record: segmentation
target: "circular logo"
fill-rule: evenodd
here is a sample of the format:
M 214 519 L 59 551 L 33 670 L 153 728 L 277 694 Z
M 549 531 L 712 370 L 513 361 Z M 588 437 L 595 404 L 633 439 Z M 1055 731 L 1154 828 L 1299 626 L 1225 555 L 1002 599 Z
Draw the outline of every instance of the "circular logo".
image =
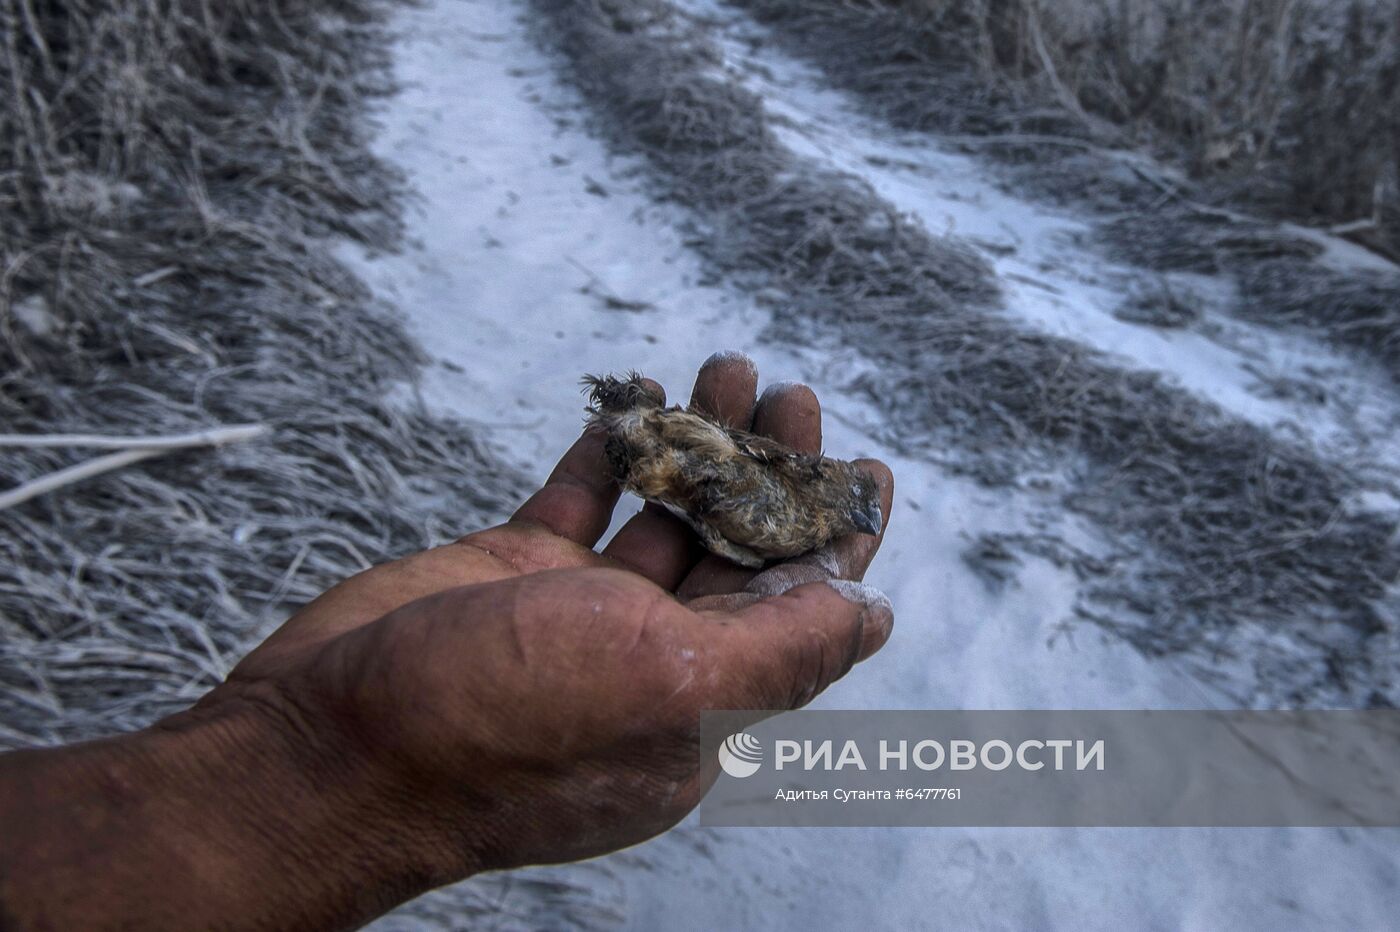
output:
M 719 761 L 724 772 L 734 778 L 746 778 L 757 772 L 762 763 L 763 751 L 761 743 L 751 735 L 740 732 L 732 735 L 725 739 L 718 752 Z

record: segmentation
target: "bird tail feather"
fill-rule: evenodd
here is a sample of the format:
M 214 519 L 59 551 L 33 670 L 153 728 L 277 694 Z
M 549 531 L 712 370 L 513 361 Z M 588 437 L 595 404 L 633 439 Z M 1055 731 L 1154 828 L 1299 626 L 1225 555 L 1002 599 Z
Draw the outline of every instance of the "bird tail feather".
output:
M 660 408 L 664 401 L 639 373 L 631 371 L 623 379 L 612 375 L 602 376 L 586 375 L 580 380 L 589 397 L 588 410 L 595 415 L 617 414 L 641 408 Z

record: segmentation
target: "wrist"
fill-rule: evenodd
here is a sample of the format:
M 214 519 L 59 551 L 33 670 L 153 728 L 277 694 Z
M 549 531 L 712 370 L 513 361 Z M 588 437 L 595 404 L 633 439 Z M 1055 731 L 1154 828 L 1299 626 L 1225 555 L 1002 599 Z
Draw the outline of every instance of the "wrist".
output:
M 410 796 L 326 716 L 310 714 L 261 683 L 223 685 L 192 710 L 159 723 L 139 736 L 149 752 L 153 782 L 166 786 L 184 820 L 176 829 L 186 836 L 228 838 L 222 850 L 223 871 L 242 874 L 241 890 L 266 890 L 282 918 L 298 916 L 309 926 L 355 926 L 430 888 L 472 874 L 475 867 L 440 842 L 428 809 Z
M 261 700 L 251 688 L 219 688 L 197 707 L 135 734 L 61 749 L 21 752 L 0 758 L 0 816 L 8 837 L 0 846 L 0 915 L 8 911 L 21 925 L 67 927 L 135 925 L 143 927 L 349 927 L 360 923 L 429 888 L 470 873 L 473 866 L 447 854 L 422 815 L 336 740 L 318 735 L 283 702 Z

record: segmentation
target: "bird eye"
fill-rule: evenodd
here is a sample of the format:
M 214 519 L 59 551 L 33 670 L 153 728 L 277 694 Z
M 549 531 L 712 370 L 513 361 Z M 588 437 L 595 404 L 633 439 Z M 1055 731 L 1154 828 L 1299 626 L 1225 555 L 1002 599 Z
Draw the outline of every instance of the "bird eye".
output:
M 850 490 L 853 495 L 860 495 L 860 486 L 857 484 L 851 484 Z

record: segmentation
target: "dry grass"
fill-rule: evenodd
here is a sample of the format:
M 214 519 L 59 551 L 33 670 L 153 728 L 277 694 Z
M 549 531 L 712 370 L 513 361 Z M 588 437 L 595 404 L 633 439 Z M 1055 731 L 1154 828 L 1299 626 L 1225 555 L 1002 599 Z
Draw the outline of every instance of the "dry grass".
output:
M 396 319 L 332 258 L 328 234 L 388 249 L 398 237 L 399 178 L 368 154 L 362 111 L 365 100 L 388 90 L 381 3 L 374 0 L 210 3 L 203 0 L 17 0 L 0 11 L 0 347 L 0 432 L 162 433 L 244 421 L 270 424 L 273 434 L 252 444 L 179 454 L 123 470 L 0 512 L 0 745 L 57 741 L 134 727 L 185 704 L 221 678 L 255 632 L 333 582 L 371 563 L 444 539 L 495 515 L 516 495 L 519 481 L 461 426 L 431 417 L 409 399 L 389 402 L 387 394 L 412 380 L 424 360 Z M 13 485 L 81 458 L 74 450 L 0 450 L 0 485 Z
M 1037 0 L 910 0 L 890 4 L 938 22 L 944 49 L 956 40 L 958 53 L 1011 96 L 1053 102 L 1095 137 L 1144 144 L 1179 161 L 1218 191 L 1285 216 L 1324 225 L 1370 221 L 1377 238 L 1392 250 L 1400 248 L 1400 3 L 1395 0 L 1095 0 L 1053 4 Z

